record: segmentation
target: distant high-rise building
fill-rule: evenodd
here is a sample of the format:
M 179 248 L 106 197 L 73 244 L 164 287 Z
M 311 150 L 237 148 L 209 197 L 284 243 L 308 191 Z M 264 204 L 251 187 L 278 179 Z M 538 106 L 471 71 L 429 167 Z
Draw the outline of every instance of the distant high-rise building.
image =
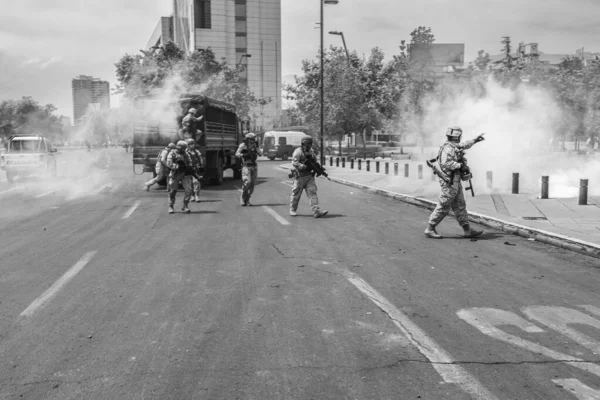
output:
M 172 40 L 188 54 L 200 49 L 211 48 L 215 54 L 217 60 L 224 59 L 231 68 L 241 65 L 245 66 L 245 72 L 241 76 L 247 83 L 251 91 L 258 97 L 268 98 L 272 100 L 269 104 L 255 108 L 252 113 L 258 115 L 258 119 L 252 122 L 252 126 L 258 126 L 265 130 L 270 129 L 275 121 L 279 119 L 282 107 L 281 44 L 281 0 L 173 0 L 174 8 L 173 17 L 162 17 L 148 44 L 148 48 L 166 43 L 165 36 Z
M 92 76 L 80 75 L 72 80 L 73 109 L 74 125 L 79 125 L 87 111 L 90 104 L 99 104 L 102 109 L 110 109 L 110 87 L 109 82 L 100 80 L 99 78 L 93 78 Z

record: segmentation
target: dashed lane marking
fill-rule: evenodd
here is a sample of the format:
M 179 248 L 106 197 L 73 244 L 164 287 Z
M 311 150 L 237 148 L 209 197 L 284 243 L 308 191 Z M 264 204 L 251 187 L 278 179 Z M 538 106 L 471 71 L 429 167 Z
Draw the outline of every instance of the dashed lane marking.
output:
M 129 218 L 140 204 L 140 201 L 136 201 L 130 208 L 122 218 L 122 219 L 126 219 Z
M 48 302 L 71 280 L 87 265 L 97 252 L 98 251 L 92 251 L 87 253 L 72 267 L 46 291 L 29 305 L 20 315 L 22 317 L 31 317 L 34 313 Z
M 34 198 L 38 199 L 36 198 L 41 198 L 54 193 L 56 192 L 56 190 L 52 190 L 52 191 L 47 192 L 39 195 Z
M 283 225 L 290 225 L 290 224 L 287 220 L 282 217 L 276 212 L 274 210 L 267 206 L 263 206 L 263 209 L 268 213 L 271 215 L 279 222 Z
M 288 183 L 284 181 L 281 181 L 281 183 L 291 188 L 293 188 L 293 185 Z
M 20 187 L 13 187 L 13 188 L 0 192 L 0 195 L 2 195 L 16 190 Z
M 454 364 L 454 360 L 438 343 L 428 336 L 426 332 L 419 327 L 385 298 L 360 277 L 348 271 L 344 271 L 346 278 L 390 317 L 394 323 L 411 343 L 430 361 L 432 366 L 442 378 L 445 382 L 456 384 L 473 398 L 484 400 L 498 399 L 474 377 L 467 371 L 459 365 Z

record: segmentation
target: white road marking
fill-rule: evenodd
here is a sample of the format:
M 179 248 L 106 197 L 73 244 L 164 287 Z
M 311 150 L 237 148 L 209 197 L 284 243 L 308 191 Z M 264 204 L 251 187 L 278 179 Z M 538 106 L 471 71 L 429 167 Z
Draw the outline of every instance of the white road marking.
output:
M 46 291 L 29 305 L 20 315 L 23 317 L 30 317 L 40 308 L 53 298 L 61 289 L 65 285 L 79 273 L 93 257 L 98 251 L 93 251 L 87 253 L 72 267 Z
M 568 325 L 586 325 L 600 330 L 600 322 L 599 320 L 577 310 L 561 307 L 539 306 L 524 307 L 522 310 L 527 317 L 547 326 L 572 340 L 581 346 L 590 350 L 595 354 L 600 354 L 600 342 L 576 330 Z
M 52 190 L 52 191 L 41 194 L 35 197 L 36 198 L 41 198 L 54 193 L 56 192 L 56 190 Z
M 478 329 L 483 333 L 491 337 L 510 344 L 555 360 L 562 361 L 566 364 L 584 371 L 600 376 L 600 366 L 586 361 L 582 359 L 550 349 L 537 343 L 525 340 L 516 336 L 505 332 L 498 328 L 498 326 L 511 325 L 523 329 L 524 326 L 534 327 L 526 332 L 545 332 L 521 317 L 511 312 L 492 308 L 472 308 L 470 309 L 462 309 L 457 312 L 458 317 Z
M 424 331 L 413 322 L 402 312 L 398 309 L 360 277 L 350 272 L 345 271 L 346 278 L 390 317 L 394 323 L 402 332 L 407 339 L 432 363 L 432 367 L 435 369 L 445 382 L 456 384 L 463 390 L 474 398 L 483 400 L 488 399 L 498 399 L 490 391 L 481 384 L 478 380 L 462 367 L 453 363 L 454 361 L 448 353 Z
M 0 195 L 4 195 L 3 194 L 11 192 L 18 189 L 20 187 L 13 187 L 13 188 L 0 192 Z
M 274 211 L 274 210 L 267 206 L 263 206 L 263 209 L 266 211 L 271 215 L 279 222 L 283 225 L 290 225 L 290 223 Z
M 293 185 L 288 183 L 284 181 L 281 181 L 281 183 L 291 188 L 293 188 Z
M 579 400 L 595 400 L 600 399 L 600 391 L 591 388 L 576 379 L 551 379 L 554 383 L 562 387 L 573 395 Z
M 102 186 L 98 189 L 93 192 L 93 194 L 97 194 L 96 195 L 101 193 L 101 192 L 107 188 L 110 188 L 111 186 L 107 184 L 106 184 Z
M 140 201 L 136 201 L 122 218 L 122 219 L 126 219 L 129 218 L 139 205 L 140 203 Z

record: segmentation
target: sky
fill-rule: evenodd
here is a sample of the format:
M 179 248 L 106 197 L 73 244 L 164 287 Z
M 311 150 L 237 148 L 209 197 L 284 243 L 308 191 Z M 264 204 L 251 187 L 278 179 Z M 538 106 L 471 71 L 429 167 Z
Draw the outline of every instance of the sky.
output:
M 78 75 L 90 75 L 109 81 L 112 89 L 116 83 L 114 64 L 125 54 L 135 54 L 145 46 L 160 18 L 172 14 L 172 0 L 0 0 L 0 100 L 18 99 L 24 96 L 31 96 L 42 104 L 51 103 L 58 108 L 57 113 L 72 118 L 71 79 Z M 501 51 L 501 36 L 510 36 L 514 44 L 537 42 L 542 53 L 572 54 L 583 46 L 586 51 L 600 52 L 600 0 L 416 0 L 411 2 L 396 0 L 340 0 L 338 5 L 326 5 L 324 11 L 325 46 L 342 46 L 341 37 L 326 34 L 330 30 L 343 31 L 349 51 L 367 56 L 374 47 L 382 48 L 387 60 L 399 52 L 400 40 L 410 41 L 410 32 L 419 26 L 431 27 L 437 43 L 465 43 L 465 62 L 474 60 L 479 49 L 494 55 Z M 282 0 L 282 71 L 285 82 L 301 72 L 301 60 L 317 58 L 319 42 L 319 2 L 315 0 Z M 118 98 L 112 97 L 111 106 L 118 106 Z

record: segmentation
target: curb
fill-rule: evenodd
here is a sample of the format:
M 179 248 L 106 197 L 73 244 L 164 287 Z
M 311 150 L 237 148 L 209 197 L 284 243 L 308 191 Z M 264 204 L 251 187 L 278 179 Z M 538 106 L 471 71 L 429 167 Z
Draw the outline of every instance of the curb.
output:
M 468 211 L 470 221 L 476 223 L 495 229 L 515 235 L 527 238 L 532 238 L 540 242 L 586 255 L 596 258 L 600 258 L 600 245 L 535 228 L 529 227 L 506 221 L 475 212 Z M 404 202 L 413 205 L 431 210 L 434 209 L 437 203 L 425 199 L 403 194 L 397 193 L 350 181 L 329 176 L 331 181 L 348 186 L 366 190 L 372 193 Z M 280 168 L 291 169 L 285 165 L 280 165 Z

